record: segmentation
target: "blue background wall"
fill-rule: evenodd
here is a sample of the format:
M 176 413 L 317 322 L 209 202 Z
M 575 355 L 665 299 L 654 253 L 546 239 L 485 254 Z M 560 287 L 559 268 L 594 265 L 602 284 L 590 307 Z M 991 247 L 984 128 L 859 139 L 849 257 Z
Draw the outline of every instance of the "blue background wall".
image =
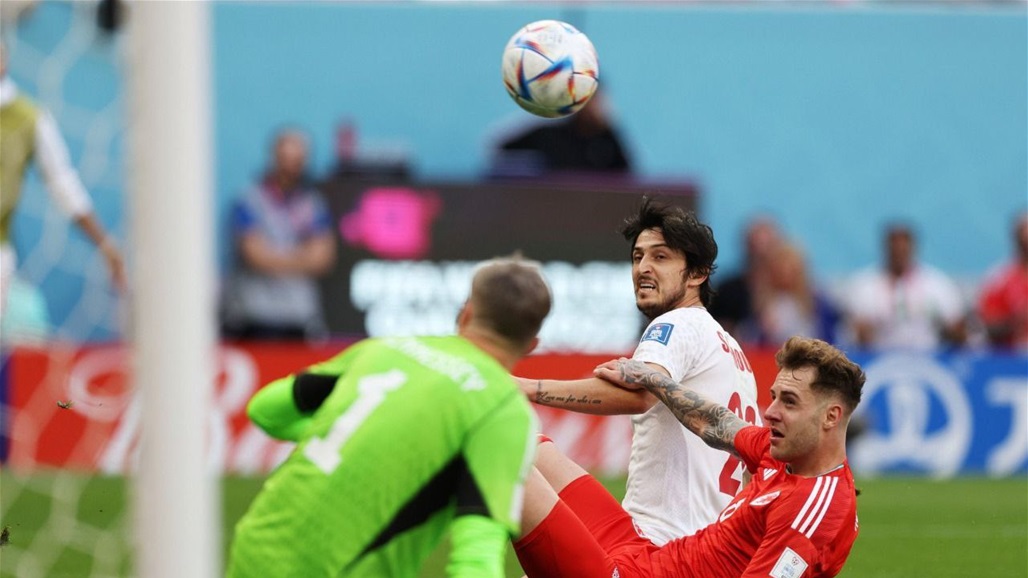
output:
M 651 176 L 682 176 L 699 179 L 705 189 L 703 211 L 719 235 L 726 268 L 739 258 L 738 234 L 747 217 L 759 209 L 777 214 L 810 252 L 817 273 L 835 276 L 877 260 L 881 222 L 907 217 L 922 227 L 924 258 L 958 275 L 976 275 L 1008 252 L 1011 214 L 1025 206 L 1028 187 L 1028 40 L 1024 10 L 780 8 L 727 9 L 596 6 L 571 10 L 466 5 L 369 6 L 221 4 L 215 7 L 218 194 L 233 195 L 263 162 L 269 130 L 288 120 L 309 127 L 317 138 L 320 168 L 328 169 L 334 127 L 341 117 L 355 118 L 362 138 L 406 142 L 421 176 L 472 178 L 485 169 L 487 137 L 497 126 L 529 116 L 516 110 L 499 83 L 498 56 L 507 38 L 522 24 L 541 18 L 564 18 L 585 30 L 600 52 L 601 74 L 642 173 Z
M 498 78 L 500 53 L 509 36 L 523 24 L 541 18 L 562 18 L 584 29 L 599 50 L 602 79 L 643 177 L 696 179 L 704 189 L 702 212 L 714 227 L 722 247 L 722 269 L 733 269 L 740 255 L 739 233 L 747 218 L 758 211 L 775 213 L 809 252 L 816 276 L 833 279 L 878 260 L 880 224 L 895 217 L 912 220 L 921 227 L 923 258 L 959 277 L 975 279 L 1010 252 L 1009 225 L 1014 213 L 1028 205 L 1028 22 L 1024 6 L 887 7 L 881 4 L 828 5 L 639 7 L 596 4 L 565 9 L 513 4 L 361 4 L 220 2 L 212 5 L 217 207 L 219 211 L 263 168 L 270 132 L 286 123 L 309 128 L 316 146 L 316 172 L 323 173 L 331 166 L 334 129 L 343 118 L 355 120 L 363 146 L 406 149 L 421 179 L 473 179 L 485 169 L 488 139 L 504 127 L 534 120 L 509 101 Z M 16 31 L 10 74 L 53 110 L 68 139 L 74 161 L 84 169 L 102 219 L 124 237 L 121 42 L 80 32 L 88 6 L 46 1 Z M 56 323 L 62 323 L 83 280 L 50 275 L 42 283 Z M 40 218 L 19 220 L 19 247 L 25 254 L 39 240 Z M 31 179 L 26 195 L 44 197 L 38 179 Z M 110 337 L 116 328 L 88 332 L 90 338 Z

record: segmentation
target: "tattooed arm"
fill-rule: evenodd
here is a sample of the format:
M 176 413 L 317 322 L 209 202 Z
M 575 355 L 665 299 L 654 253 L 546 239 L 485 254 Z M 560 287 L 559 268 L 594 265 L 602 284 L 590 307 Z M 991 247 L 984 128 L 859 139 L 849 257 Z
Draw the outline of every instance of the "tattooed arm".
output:
M 532 379 L 520 377 L 514 377 L 520 389 L 533 403 L 583 413 L 599 415 L 627 415 L 643 413 L 656 404 L 658 399 L 639 387 L 628 389 L 598 378 L 591 378 L 575 380 Z
M 597 368 L 597 376 L 626 387 L 643 387 L 667 406 L 683 425 L 696 434 L 711 447 L 735 454 L 734 440 L 736 433 L 748 424 L 727 408 L 712 401 L 697 392 L 674 381 L 668 376 L 651 369 L 644 364 L 633 360 L 622 359 L 615 362 L 609 362 Z

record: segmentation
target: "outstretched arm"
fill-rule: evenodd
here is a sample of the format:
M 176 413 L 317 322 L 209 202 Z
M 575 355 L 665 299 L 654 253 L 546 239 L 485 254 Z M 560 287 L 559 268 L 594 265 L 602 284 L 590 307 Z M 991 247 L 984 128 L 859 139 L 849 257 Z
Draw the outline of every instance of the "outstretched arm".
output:
M 596 371 L 597 376 L 625 387 L 643 387 L 667 406 L 683 425 L 701 438 L 709 446 L 736 454 L 734 443 L 736 433 L 748 424 L 727 408 L 712 401 L 695 391 L 648 367 L 641 362 L 625 359 L 602 364 Z
M 93 213 L 89 212 L 75 218 L 75 222 L 97 247 L 107 264 L 114 287 L 119 291 L 127 291 L 128 283 L 124 260 L 122 255 L 115 241 L 106 231 Z
M 123 258 L 114 240 L 99 222 L 93 210 L 92 202 L 69 156 L 66 144 L 60 133 L 55 120 L 49 112 L 44 111 L 38 118 L 35 131 L 36 159 L 41 173 L 49 191 L 57 203 L 74 221 L 95 245 L 107 263 L 115 289 L 122 291 L 127 290 L 128 284 Z
M 656 404 L 657 400 L 644 390 L 637 387 L 633 389 L 621 387 L 598 377 L 575 380 L 532 379 L 515 377 L 521 391 L 534 403 L 582 413 L 598 415 L 626 415 L 643 413 Z

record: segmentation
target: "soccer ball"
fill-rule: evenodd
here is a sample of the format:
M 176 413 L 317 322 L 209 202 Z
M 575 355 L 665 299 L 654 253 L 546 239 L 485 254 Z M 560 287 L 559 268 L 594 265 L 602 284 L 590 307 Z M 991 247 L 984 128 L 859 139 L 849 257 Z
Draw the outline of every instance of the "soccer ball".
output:
M 514 34 L 504 49 L 502 64 L 503 81 L 509 96 L 525 110 L 542 117 L 553 118 L 567 116 L 580 110 L 590 99 L 598 87 L 598 61 L 595 49 L 587 36 L 569 24 L 554 20 L 542 20 L 527 25 Z

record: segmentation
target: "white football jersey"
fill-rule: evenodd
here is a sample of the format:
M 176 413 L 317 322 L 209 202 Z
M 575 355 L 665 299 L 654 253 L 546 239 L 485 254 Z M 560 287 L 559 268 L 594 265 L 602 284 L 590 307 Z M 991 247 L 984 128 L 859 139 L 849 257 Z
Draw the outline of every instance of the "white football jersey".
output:
M 879 268 L 862 271 L 850 283 L 847 293 L 847 307 L 852 317 L 872 324 L 874 331 L 873 346 L 881 349 L 931 350 L 941 345 L 939 325 L 957 323 L 967 312 L 958 286 L 942 272 L 930 266 L 919 265 L 898 280 L 892 278 Z
M 622 505 L 632 516 L 641 534 L 659 546 L 683 535 L 690 535 L 712 523 L 740 489 L 744 467 L 740 460 L 727 452 L 711 448 L 681 424 L 663 403 L 658 403 L 647 412 L 633 417 L 633 437 L 628 473 L 627 492 Z M 632 358 L 666 368 L 674 381 L 685 384 L 736 413 L 749 423 L 760 423 L 756 384 L 752 370 L 736 340 L 721 327 L 703 307 L 678 308 L 657 317 L 648 325 Z

